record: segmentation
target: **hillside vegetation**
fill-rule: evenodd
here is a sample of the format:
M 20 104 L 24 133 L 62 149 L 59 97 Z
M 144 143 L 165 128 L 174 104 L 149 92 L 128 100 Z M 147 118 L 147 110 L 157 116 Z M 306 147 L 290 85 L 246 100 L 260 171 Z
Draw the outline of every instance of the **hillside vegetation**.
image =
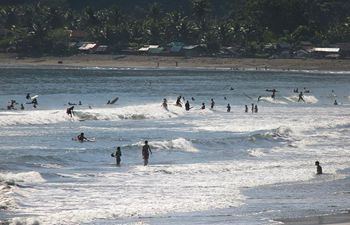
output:
M 148 44 L 156 44 L 165 45 L 171 42 L 182 42 L 188 45 L 201 44 L 206 47 L 209 52 L 216 52 L 223 46 L 238 46 L 246 57 L 264 53 L 267 45 L 271 43 L 285 42 L 297 47 L 301 41 L 307 41 L 319 46 L 326 46 L 332 43 L 350 41 L 350 1 L 346 0 L 179 0 L 175 1 L 169 0 L 146 1 L 142 0 L 125 1 L 121 0 L 10 0 L 2 0 L 0 4 L 0 50 L 5 51 L 12 51 L 29 54 L 70 54 L 74 52 L 69 46 L 68 30 L 80 30 L 88 33 L 87 40 L 110 46 L 113 52 L 132 47 L 138 47 Z

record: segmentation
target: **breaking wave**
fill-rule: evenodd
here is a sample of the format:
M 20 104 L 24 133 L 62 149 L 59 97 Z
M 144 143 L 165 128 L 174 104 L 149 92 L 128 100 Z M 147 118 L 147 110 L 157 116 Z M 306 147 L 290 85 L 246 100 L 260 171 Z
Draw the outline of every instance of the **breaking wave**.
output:
M 74 111 L 74 115 L 72 118 L 67 115 L 65 109 L 59 110 L 40 110 L 32 111 L 10 112 L 4 111 L 0 113 L 0 126 L 27 125 L 44 124 L 48 124 L 65 122 L 69 121 L 76 122 L 87 120 L 128 120 L 158 119 L 175 117 L 180 114 L 183 110 L 175 108 L 169 111 L 163 109 L 157 104 L 147 104 L 149 105 L 135 106 L 130 106 L 119 108 L 102 108 L 79 110 Z

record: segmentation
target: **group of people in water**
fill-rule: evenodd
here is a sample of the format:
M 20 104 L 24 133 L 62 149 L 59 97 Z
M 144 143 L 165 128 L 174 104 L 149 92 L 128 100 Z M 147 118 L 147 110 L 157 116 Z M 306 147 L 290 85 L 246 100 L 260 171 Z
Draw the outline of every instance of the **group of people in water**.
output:
M 20 105 L 20 109 L 20 110 L 24 110 L 25 108 L 23 104 L 24 103 L 19 104 L 16 100 L 11 100 L 8 102 L 7 109 L 10 110 L 17 110 L 16 105 Z M 32 104 L 33 106 L 33 108 L 37 108 L 38 103 L 37 96 L 31 97 L 29 92 L 28 94 L 27 92 L 26 99 L 30 101 L 25 103 L 28 104 Z
M 186 100 L 185 99 L 183 96 L 178 96 L 176 102 L 175 101 L 175 106 L 182 107 L 183 103 L 181 102 Z M 166 110 L 168 111 L 168 102 L 166 98 L 164 98 L 161 106 Z M 188 111 L 194 107 L 191 107 L 189 101 L 187 100 L 185 104 L 185 110 Z M 210 101 L 210 109 L 213 110 L 214 110 L 215 106 L 215 102 L 213 98 Z M 253 104 L 252 105 L 252 113 L 257 113 L 258 111 L 258 106 Z M 228 103 L 226 107 L 226 111 L 229 112 L 231 112 L 231 105 Z M 202 102 L 200 109 L 201 110 L 202 110 L 206 109 L 206 106 L 204 102 Z M 248 110 L 248 106 L 246 105 L 245 105 L 245 111 L 247 114 Z M 196 100 L 192 97 L 191 100 L 194 101 Z M 224 100 L 227 100 L 226 96 L 225 98 L 224 96 Z
M 144 166 L 147 166 L 149 158 L 152 153 L 150 146 L 149 147 L 148 142 L 147 139 L 144 143 L 144 144 L 142 147 L 142 152 L 141 150 L 143 161 L 144 159 Z M 120 167 L 122 152 L 121 153 L 121 148 L 122 147 L 118 146 L 115 152 L 111 154 L 111 158 L 112 157 L 116 158 L 116 166 Z M 76 140 L 82 143 L 88 141 L 90 141 L 91 140 L 87 138 L 83 132 L 76 137 Z
M 141 152 L 144 164 L 144 166 L 147 166 L 149 162 L 149 158 L 152 153 L 150 146 L 149 147 L 148 142 L 147 139 L 142 147 L 142 148 Z M 111 154 L 111 158 L 112 157 L 116 158 L 116 166 L 119 167 L 120 167 L 122 152 L 121 153 L 121 148 L 119 145 L 116 149 L 116 151 Z M 320 165 L 319 161 L 317 161 L 315 162 L 316 170 L 316 174 L 319 175 L 323 174 L 322 169 L 322 168 Z M 88 140 L 85 136 L 84 133 L 82 133 L 76 137 L 79 142 L 89 141 Z
M 143 147 L 142 145 L 142 150 L 141 152 L 144 163 L 144 166 L 147 166 L 148 164 L 149 157 L 152 152 L 150 146 L 149 147 L 148 142 L 147 139 L 144 143 Z M 118 146 L 115 152 L 111 154 L 111 158 L 112 157 L 116 158 L 116 166 L 119 167 L 121 162 L 121 157 L 122 155 L 120 146 Z

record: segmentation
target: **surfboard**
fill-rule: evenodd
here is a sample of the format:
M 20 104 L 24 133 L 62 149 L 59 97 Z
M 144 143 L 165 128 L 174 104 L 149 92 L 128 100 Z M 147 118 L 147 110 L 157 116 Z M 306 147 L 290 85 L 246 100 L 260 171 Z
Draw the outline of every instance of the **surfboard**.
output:
M 95 138 L 88 138 L 83 141 L 84 142 L 95 142 L 96 141 Z M 77 137 L 75 137 L 71 139 L 74 141 L 79 141 Z
M 112 101 L 111 100 L 109 104 L 113 104 L 118 101 L 119 97 L 114 98 Z
M 39 95 L 35 95 L 31 97 L 31 100 L 33 100 L 39 97 Z

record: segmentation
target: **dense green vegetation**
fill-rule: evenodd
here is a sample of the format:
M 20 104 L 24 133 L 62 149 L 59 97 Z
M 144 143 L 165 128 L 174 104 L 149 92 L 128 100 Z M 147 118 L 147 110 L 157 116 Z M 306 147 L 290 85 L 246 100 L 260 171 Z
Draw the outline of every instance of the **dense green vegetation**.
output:
M 159 44 L 163 45 L 175 41 L 189 44 L 205 44 L 209 52 L 217 52 L 221 46 L 237 46 L 242 55 L 253 56 L 266 53 L 266 45 L 270 43 L 287 42 L 296 48 L 301 41 L 309 41 L 318 46 L 326 46 L 331 43 L 350 41 L 350 1 L 346 0 L 179 0 L 175 1 L 167 0 L 148 1 L 136 0 L 128 2 L 120 0 L 2 0 L 0 4 L 0 50 L 5 51 L 13 51 L 30 54 L 70 54 L 74 52 L 74 48 L 69 48 L 69 39 L 67 30 L 82 30 L 88 33 L 88 40 L 109 45 L 114 52 L 131 47 L 137 47 L 147 44 Z

